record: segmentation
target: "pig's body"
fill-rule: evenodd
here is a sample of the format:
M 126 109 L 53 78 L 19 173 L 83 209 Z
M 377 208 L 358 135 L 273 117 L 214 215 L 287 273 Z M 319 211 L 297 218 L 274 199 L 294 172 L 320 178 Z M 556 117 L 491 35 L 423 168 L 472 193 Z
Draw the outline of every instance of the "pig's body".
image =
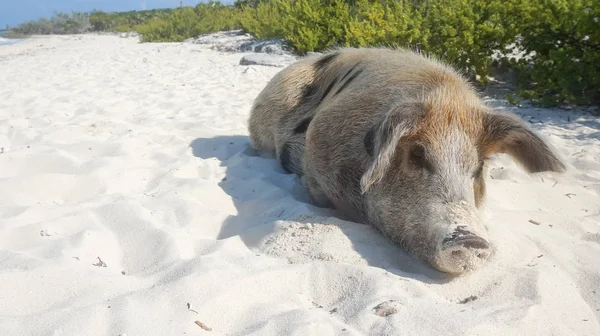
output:
M 373 48 L 369 49 L 341 49 L 299 61 L 278 73 L 256 98 L 249 121 L 250 139 L 255 148 L 275 154 L 284 168 L 302 177 L 305 187 L 317 205 L 335 207 L 354 220 L 371 224 L 407 251 L 441 271 L 455 273 L 475 269 L 486 261 L 491 250 L 478 214 L 485 195 L 485 162 L 489 155 L 501 152 L 509 153 L 530 172 L 563 171 L 564 166 L 550 148 L 520 120 L 510 115 L 494 113 L 487 108 L 464 79 L 448 66 L 409 51 Z

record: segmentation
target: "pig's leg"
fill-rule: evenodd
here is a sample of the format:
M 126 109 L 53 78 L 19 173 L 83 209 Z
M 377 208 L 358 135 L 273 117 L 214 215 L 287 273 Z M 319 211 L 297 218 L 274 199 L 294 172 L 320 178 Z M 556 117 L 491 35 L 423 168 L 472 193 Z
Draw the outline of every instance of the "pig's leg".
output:
M 304 174 L 301 179 L 303 185 L 307 191 L 314 205 L 323 208 L 331 208 L 332 205 L 327 196 L 322 190 L 314 179 L 314 178 L 309 177 L 309 174 Z

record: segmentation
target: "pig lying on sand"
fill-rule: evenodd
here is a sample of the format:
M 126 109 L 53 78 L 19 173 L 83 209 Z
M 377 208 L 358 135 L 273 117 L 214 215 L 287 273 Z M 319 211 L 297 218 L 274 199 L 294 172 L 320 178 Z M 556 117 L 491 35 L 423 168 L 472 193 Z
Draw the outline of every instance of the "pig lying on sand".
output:
M 404 249 L 442 272 L 459 273 L 476 269 L 484 263 L 492 251 L 478 213 L 485 196 L 486 159 L 494 153 L 507 153 L 531 173 L 547 171 L 562 172 L 565 166 L 551 148 L 523 122 L 512 115 L 494 112 L 483 103 L 466 80 L 450 67 L 440 62 L 409 51 L 378 48 L 354 49 L 331 50 L 326 54 L 303 59 L 279 72 L 268 84 L 255 100 L 249 121 L 249 130 L 252 146 L 258 150 L 273 153 L 285 169 L 298 175 L 316 205 L 334 207 L 355 221 L 371 224 Z

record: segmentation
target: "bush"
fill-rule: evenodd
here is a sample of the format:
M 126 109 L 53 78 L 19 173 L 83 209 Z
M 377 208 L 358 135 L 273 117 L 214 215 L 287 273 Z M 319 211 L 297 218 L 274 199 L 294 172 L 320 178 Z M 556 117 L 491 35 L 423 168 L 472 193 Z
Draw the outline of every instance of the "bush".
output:
M 422 47 L 422 41 L 424 36 L 421 29 L 423 18 L 417 6 L 408 2 L 386 1 L 375 2 L 371 1 L 360 0 L 353 3 L 355 8 L 351 11 L 349 21 L 344 30 L 345 46 L 396 46 L 411 47 L 415 48 Z
M 483 83 L 488 83 L 489 68 L 492 63 L 492 57 L 495 52 L 515 40 L 515 26 L 509 21 L 513 0 L 432 0 L 430 1 L 421 1 L 421 14 L 424 20 L 421 26 L 422 36 L 422 48 L 429 53 L 440 57 L 456 66 L 472 77 Z
M 32 35 L 37 34 L 41 35 L 50 34 L 80 34 L 89 31 L 92 27 L 89 21 L 89 16 L 84 13 L 73 12 L 71 14 L 55 12 L 50 19 L 42 18 L 38 20 L 25 22 L 11 29 L 14 33 L 26 35 Z
M 115 13 L 108 13 L 100 11 L 93 11 L 89 13 L 74 12 L 70 14 L 64 13 L 54 13 L 50 19 L 42 18 L 36 20 L 23 23 L 10 29 L 13 34 L 29 35 L 36 34 L 79 34 L 94 31 L 116 31 L 120 32 L 133 31 L 137 25 L 147 22 L 153 18 L 157 18 L 164 17 L 171 13 L 173 9 L 156 9 L 145 11 L 134 11 Z
M 159 18 L 163 18 L 169 15 L 174 10 L 170 9 L 153 9 L 153 10 L 118 12 L 108 13 L 101 11 L 93 11 L 90 15 L 90 21 L 93 31 L 111 31 L 124 32 L 133 31 L 137 25 L 146 23 L 152 19 Z
M 349 5 L 340 0 L 330 1 L 308 0 L 298 0 L 293 2 L 289 2 L 284 0 L 275 0 L 279 6 L 282 14 L 288 20 L 283 20 L 281 26 L 284 38 L 289 41 L 293 49 L 301 53 L 305 53 L 311 51 L 319 51 L 334 45 L 342 44 L 345 42 L 344 35 L 344 27 L 349 20 Z
M 267 0 L 238 0 L 232 5 L 224 5 L 218 2 L 201 3 L 194 7 L 113 13 L 97 11 L 90 13 L 55 14 L 51 19 L 43 19 L 24 23 L 13 29 L 12 34 L 70 34 L 90 31 L 138 31 L 143 42 L 179 42 L 202 34 L 240 28 L 260 39 L 285 38 L 296 52 L 303 54 L 312 51 L 320 51 L 337 46 L 365 47 L 370 46 L 395 46 L 415 49 L 437 56 L 459 68 L 472 79 L 484 84 L 489 81 L 489 71 L 493 54 L 505 52 L 510 45 L 528 56 L 520 59 L 505 57 L 500 59 L 503 64 L 516 70 L 520 97 L 546 105 L 575 104 L 600 104 L 600 31 L 599 26 L 600 4 L 597 0 Z
M 600 5 L 598 1 L 584 0 L 524 0 L 519 9 L 523 22 L 519 30 L 521 35 L 515 46 L 530 57 L 509 60 L 510 64 L 517 68 L 518 83 L 521 88 L 519 94 L 522 98 L 530 99 L 544 106 L 553 106 L 567 104 L 600 105 Z
M 360 46 L 381 45 L 414 40 L 415 35 L 419 35 L 414 22 L 408 19 L 415 11 L 399 2 L 387 0 L 378 1 L 366 0 L 349 1 L 337 0 L 322 1 L 314 0 L 298 0 L 294 1 L 275 0 L 259 2 L 255 7 L 243 6 L 240 22 L 243 28 L 248 32 L 260 38 L 266 38 L 283 37 L 289 41 L 294 50 L 300 53 L 323 50 L 333 46 Z
M 512 44 L 530 56 L 519 60 L 504 58 L 503 62 L 516 68 L 519 88 L 519 96 L 547 105 L 557 105 L 566 103 L 585 104 L 600 104 L 600 53 L 599 4 L 597 0 L 408 0 L 401 1 L 389 0 L 265 0 L 260 1 L 238 1 L 237 5 L 241 7 L 240 22 L 245 30 L 260 39 L 283 37 L 289 41 L 294 50 L 302 54 L 311 51 L 320 51 L 333 46 L 351 46 L 360 47 L 389 45 L 413 48 L 439 57 L 459 68 L 471 78 L 485 85 L 489 80 L 489 70 L 496 52 L 503 52 Z
M 514 40 L 513 28 L 504 26 L 503 19 L 507 1 L 493 0 L 409 0 L 405 1 L 387 0 L 356 0 L 352 1 L 336 0 L 323 1 L 313 0 L 274 0 L 257 3 L 256 7 L 243 6 L 241 23 L 245 30 L 260 38 L 268 38 L 282 36 L 289 40 L 295 51 L 302 53 L 321 50 L 334 46 L 352 46 L 356 47 L 377 46 L 396 46 L 413 48 L 442 57 L 474 76 L 478 74 L 481 81 L 487 81 L 487 73 L 495 50 Z
M 219 31 L 239 29 L 241 27 L 239 17 L 240 9 L 232 6 L 225 6 L 218 2 L 211 2 L 207 3 L 201 3 L 196 6 L 195 10 L 198 16 L 198 21 L 195 27 L 195 37 L 200 34 L 211 33 Z
M 280 38 L 284 36 L 283 24 L 284 22 L 284 17 L 279 5 L 275 2 L 270 1 L 254 2 L 250 4 L 240 1 L 241 10 L 239 14 L 239 18 L 240 26 L 247 32 L 252 34 L 259 39 L 265 39 Z
M 201 34 L 214 32 L 222 30 L 239 29 L 239 9 L 229 6 L 225 6 L 217 2 L 201 3 L 194 7 L 180 7 L 175 9 L 168 15 L 164 17 L 152 19 L 146 23 L 136 27 L 136 31 L 141 35 L 142 42 L 180 42 L 186 39 L 196 37 Z
M 176 9 L 168 16 L 164 18 L 153 18 L 148 23 L 137 26 L 137 31 L 141 36 L 141 42 L 181 42 L 188 38 L 195 36 L 195 27 L 198 21 L 198 16 L 193 8 L 189 7 L 181 7 Z

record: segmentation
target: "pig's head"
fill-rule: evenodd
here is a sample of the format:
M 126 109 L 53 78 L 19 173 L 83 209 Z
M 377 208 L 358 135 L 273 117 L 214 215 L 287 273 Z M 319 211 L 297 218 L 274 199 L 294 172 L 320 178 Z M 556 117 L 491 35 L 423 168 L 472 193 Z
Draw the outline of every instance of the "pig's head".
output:
M 490 155 L 497 153 L 507 153 L 530 173 L 547 171 L 560 172 L 565 170 L 565 166 L 545 142 L 518 118 L 508 114 L 493 112 L 476 101 L 466 102 L 457 102 L 434 98 L 424 102 L 406 103 L 396 106 L 372 127 L 365 135 L 365 149 L 370 157 L 369 168 L 362 178 L 361 186 L 368 216 L 381 231 L 404 249 L 442 272 L 461 273 L 475 269 L 485 263 L 492 251 L 478 213 L 485 195 L 486 162 Z

